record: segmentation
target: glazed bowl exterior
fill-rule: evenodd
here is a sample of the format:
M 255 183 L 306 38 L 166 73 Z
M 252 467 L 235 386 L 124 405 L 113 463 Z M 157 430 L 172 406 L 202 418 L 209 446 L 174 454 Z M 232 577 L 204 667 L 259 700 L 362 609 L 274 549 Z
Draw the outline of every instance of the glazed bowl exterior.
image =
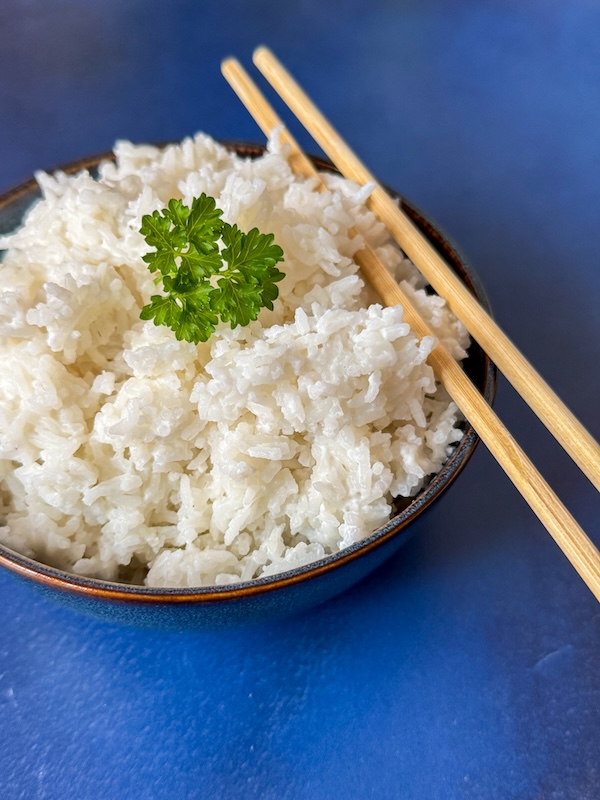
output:
M 398 508 L 392 519 L 365 539 L 333 555 L 306 566 L 270 577 L 222 587 L 203 587 L 187 589 L 164 589 L 133 586 L 78 576 L 44 565 L 0 545 L 0 565 L 51 599 L 74 609 L 112 622 L 167 629 L 214 628 L 266 621 L 297 613 L 323 602 L 351 587 L 370 573 L 396 552 L 412 533 L 414 520 L 439 499 L 459 475 L 474 451 L 479 439 L 472 427 L 466 423 L 464 436 L 443 468 L 408 504 Z M 477 276 L 445 234 L 409 201 L 390 189 L 399 202 L 403 210 L 463 280 L 485 308 L 489 311 L 489 303 Z M 41 195 L 37 183 L 33 179 L 0 196 L 0 233 L 10 232 L 21 223 L 28 209 Z M 495 392 L 495 368 L 478 346 L 473 342 L 465 366 L 466 372 L 491 405 Z M 59 168 L 70 175 L 86 168 L 93 173 L 101 161 L 114 158 L 110 152 L 73 162 Z M 245 157 L 257 157 L 265 151 L 261 145 L 227 142 L 225 146 Z M 336 171 L 328 161 L 312 158 L 318 169 Z

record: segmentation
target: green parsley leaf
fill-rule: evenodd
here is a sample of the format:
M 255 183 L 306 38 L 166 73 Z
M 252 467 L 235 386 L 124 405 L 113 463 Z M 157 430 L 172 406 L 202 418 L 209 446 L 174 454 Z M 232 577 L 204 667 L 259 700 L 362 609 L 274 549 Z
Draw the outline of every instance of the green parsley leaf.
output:
M 232 328 L 256 320 L 262 308 L 272 309 L 274 300 L 278 297 L 277 283 L 286 276 L 275 267 L 284 257 L 282 249 L 274 243 L 274 234 L 261 234 L 256 227 L 246 234 L 236 226 L 222 221 L 222 213 L 213 198 L 203 193 L 188 208 L 178 199 L 171 199 L 165 209 L 143 217 L 140 230 L 152 250 L 142 257 L 151 272 L 159 274 L 155 282 L 162 282 L 166 295 L 153 295 L 149 303 L 143 307 L 140 317 L 171 328 L 177 337 L 195 343 L 208 340 L 219 321 L 229 322 Z
M 228 281 L 222 280 L 217 281 L 221 293 L 213 300 L 213 307 L 220 311 L 221 318 L 225 321 L 231 321 L 231 328 L 235 327 L 236 319 L 247 317 L 247 321 L 238 323 L 244 325 L 257 318 L 259 312 L 262 307 L 273 308 L 273 301 L 278 297 L 278 289 L 274 284 L 286 277 L 274 266 L 283 259 L 283 250 L 273 243 L 274 236 L 270 234 L 261 234 L 255 227 L 246 235 L 234 225 L 223 229 L 223 242 L 225 246 L 222 255 L 229 268 L 225 274 Z
M 219 239 L 223 223 L 220 218 L 223 212 L 217 208 L 214 198 L 202 193 L 199 197 L 194 199 L 188 216 L 186 228 L 187 238 L 200 252 L 208 253 L 217 248 L 217 243 Z

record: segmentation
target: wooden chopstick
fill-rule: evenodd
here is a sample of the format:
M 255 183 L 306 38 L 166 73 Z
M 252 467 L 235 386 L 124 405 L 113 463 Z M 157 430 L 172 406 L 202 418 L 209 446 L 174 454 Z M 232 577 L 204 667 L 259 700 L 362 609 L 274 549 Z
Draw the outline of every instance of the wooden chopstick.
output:
M 446 348 L 439 342 L 429 356 L 428 362 L 453 399 L 567 557 L 595 596 L 600 602 L 600 553 L 541 476 L 523 451 Z M 354 256 L 364 275 L 388 305 L 402 304 L 407 322 L 419 336 L 434 335 L 408 297 L 380 261 L 374 251 L 368 245 Z M 223 74 L 265 134 L 270 135 L 274 128 L 282 125 L 280 119 L 237 60 L 230 58 L 222 62 Z M 304 177 L 317 179 L 317 188 L 325 188 L 317 172 L 288 131 L 283 126 L 279 138 L 290 147 L 289 162 L 294 172 Z
M 254 63 L 344 176 L 360 184 L 375 183 L 375 188 L 367 204 L 381 219 L 400 246 L 471 334 L 597 489 L 600 490 L 600 446 L 477 301 L 460 279 L 453 273 L 443 259 L 375 179 L 273 54 L 267 48 L 261 47 L 254 52 Z

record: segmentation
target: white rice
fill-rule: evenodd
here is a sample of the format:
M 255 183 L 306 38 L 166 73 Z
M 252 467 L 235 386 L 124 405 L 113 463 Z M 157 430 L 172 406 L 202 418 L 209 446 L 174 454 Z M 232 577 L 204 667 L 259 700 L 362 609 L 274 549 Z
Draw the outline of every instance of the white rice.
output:
M 17 551 L 72 572 L 114 580 L 178 587 L 228 584 L 281 572 L 323 557 L 364 538 L 390 517 L 392 497 L 414 495 L 442 465 L 461 436 L 460 417 L 425 361 L 434 340 L 419 341 L 404 322 L 401 308 L 382 308 L 359 277 L 353 255 L 366 238 L 409 292 L 438 337 L 461 359 L 468 344 L 466 333 L 439 298 L 426 294 L 421 278 L 364 204 L 369 191 L 341 178 L 327 177 L 329 192 L 316 194 L 313 183 L 294 178 L 276 140 L 262 159 L 243 160 L 202 134 L 164 150 L 118 142 L 115 162 L 102 165 L 98 181 L 85 172 L 76 176 L 37 174 L 44 196 L 29 213 L 23 227 L 0 242 L 7 251 L 0 269 L 0 419 L 1 541 Z M 214 196 L 227 221 L 273 234 L 285 254 L 279 300 L 254 323 L 234 330 L 223 324 L 205 345 L 178 342 L 170 329 L 139 320 L 140 308 L 157 291 L 142 257 L 148 248 L 139 231 L 142 216 L 164 207 L 172 196 L 189 203 L 202 192 Z M 363 234 L 351 240 L 347 231 L 354 224 Z

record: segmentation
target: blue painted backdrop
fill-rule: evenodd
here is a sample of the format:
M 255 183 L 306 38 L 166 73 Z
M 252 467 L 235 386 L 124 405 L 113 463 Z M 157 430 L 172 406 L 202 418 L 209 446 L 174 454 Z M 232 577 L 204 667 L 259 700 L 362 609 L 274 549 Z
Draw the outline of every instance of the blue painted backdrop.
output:
M 405 550 L 363 584 L 322 608 L 282 624 L 211 634 L 166 634 L 113 627 L 56 608 L 4 574 L 0 575 L 0 797 L 5 798 L 312 798 L 401 798 L 407 800 L 596 800 L 600 795 L 600 615 L 598 605 L 482 447 L 456 486 L 423 520 Z M 32 171 L 110 147 L 115 138 L 166 141 L 203 129 L 216 137 L 261 140 L 261 136 L 219 74 L 219 60 L 232 52 L 247 62 L 256 44 L 271 45 L 375 172 L 423 207 L 456 239 L 482 276 L 501 324 L 590 429 L 599 437 L 600 174 L 600 7 L 595 0 L 300 0 L 296 2 L 213 0 L 4 0 L 0 6 L 0 189 L 29 176 Z M 600 544 L 598 501 L 591 487 L 502 380 L 496 408 L 592 537 Z

